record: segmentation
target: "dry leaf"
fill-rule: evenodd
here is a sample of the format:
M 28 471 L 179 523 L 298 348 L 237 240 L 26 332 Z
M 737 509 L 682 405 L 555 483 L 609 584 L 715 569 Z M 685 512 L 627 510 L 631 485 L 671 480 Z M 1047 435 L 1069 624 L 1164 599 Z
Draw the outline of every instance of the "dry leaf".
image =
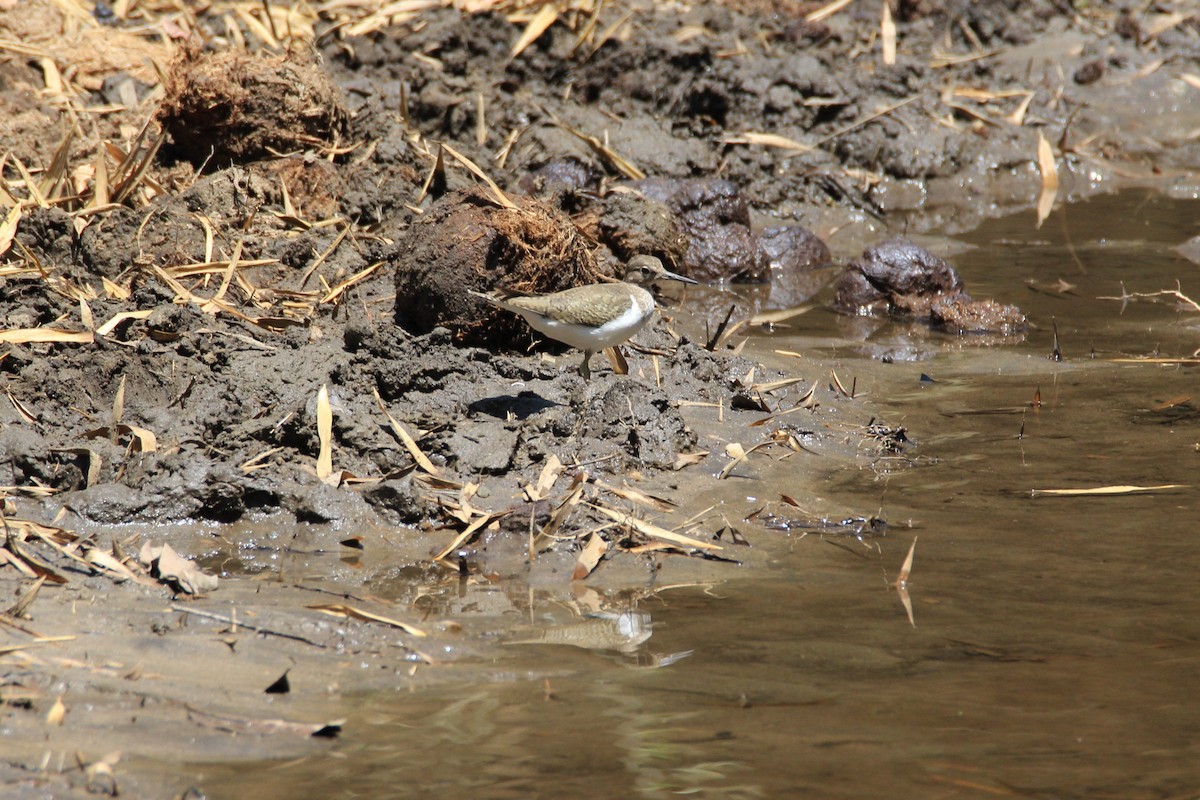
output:
M 319 453 L 316 466 L 316 476 L 326 483 L 333 473 L 332 458 L 332 411 L 328 395 L 327 387 L 324 383 L 318 393 L 316 409 L 318 435 L 319 439 Z
M 54 703 L 47 713 L 45 722 L 49 725 L 61 726 L 64 720 L 66 711 L 61 695 L 56 697 Z
M 711 542 L 706 542 L 671 531 L 615 510 L 593 504 L 592 507 L 605 516 L 644 535 L 687 547 L 706 550 L 722 550 L 722 547 Z
M 799 152 L 807 152 L 813 150 L 812 146 L 800 142 L 777 134 L 754 132 L 745 132 L 725 139 L 724 143 L 735 144 L 749 144 L 791 150 Z
M 59 343 L 88 344 L 94 342 L 94 334 L 91 330 L 78 332 L 46 327 L 42 328 L 0 330 L 0 343 L 22 344 L 33 343 Z
M 414 439 L 403 425 L 392 416 L 387 409 L 377 389 L 373 389 L 373 394 L 379 408 L 386 417 L 393 432 L 401 441 L 412 456 L 419 467 L 430 475 L 437 476 L 441 473 L 419 447 Z
M 890 9 L 890 0 L 883 0 L 882 6 L 880 32 L 882 55 L 882 60 L 885 65 L 891 66 L 896 63 L 896 39 L 897 33 Z
M 321 723 L 303 723 L 277 719 L 257 719 L 233 717 L 213 714 L 188 706 L 188 716 L 191 721 L 210 728 L 237 734 L 254 734 L 263 735 L 280 733 L 327 738 L 337 736 L 340 732 L 345 720 L 337 720 Z
M 702 463 L 709 454 L 709 451 L 698 451 L 691 453 L 680 453 L 673 464 L 672 469 L 677 471 L 695 464 Z
M 122 323 L 128 320 L 147 319 L 154 311 L 154 309 L 144 309 L 146 310 L 121 312 L 115 315 L 110 319 L 95 330 L 96 335 L 107 336 Z
M 521 36 L 512 48 L 511 57 L 516 58 L 525 49 L 542 35 L 558 18 L 558 9 L 554 3 L 546 3 L 528 23 Z
M 114 428 L 120 423 L 123 417 L 126 385 L 126 376 L 122 374 L 114 399 L 112 409 L 112 424 Z
M 608 549 L 608 543 L 597 534 L 593 532 L 585 546 L 578 556 L 571 580 L 581 580 L 587 577 L 596 567 Z
M 20 221 L 22 214 L 22 208 L 19 204 L 13 206 L 7 214 L 4 220 L 0 225 L 0 255 L 3 255 L 10 248 Z
M 1187 485 L 1175 484 L 1148 486 L 1130 485 L 1112 485 L 1099 487 L 1079 489 L 1032 489 L 1032 497 L 1044 496 L 1114 496 L 1138 493 L 1162 491 L 1187 487 Z
M 140 550 L 138 559 L 147 568 L 151 575 L 164 583 L 190 594 L 197 594 L 218 588 L 218 578 L 203 572 L 192 562 L 178 555 L 169 544 L 154 546 L 146 541 Z
M 426 632 L 421 629 L 404 622 L 370 612 L 351 606 L 343 604 L 316 604 L 307 607 L 332 616 L 338 616 L 356 619 L 368 622 L 376 622 L 400 629 L 413 636 L 420 637 L 426 637 Z
M 1042 180 L 1042 186 L 1037 205 L 1037 223 L 1035 227 L 1039 228 L 1048 216 L 1053 207 L 1059 184 L 1053 151 L 1050 145 L 1039 130 L 1038 137 L 1038 151 L 1037 158 Z

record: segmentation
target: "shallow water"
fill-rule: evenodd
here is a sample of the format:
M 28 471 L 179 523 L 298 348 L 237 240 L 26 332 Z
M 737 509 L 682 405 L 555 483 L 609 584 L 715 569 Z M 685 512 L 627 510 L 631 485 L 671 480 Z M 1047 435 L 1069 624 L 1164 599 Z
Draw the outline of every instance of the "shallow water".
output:
M 440 668 L 436 680 L 398 678 L 396 690 L 342 699 L 345 735 L 311 757 L 284 764 L 196 765 L 197 783 L 210 797 L 671 797 L 884 796 L 1195 797 L 1200 789 L 1200 716 L 1193 698 L 1200 672 L 1200 611 L 1196 473 L 1200 460 L 1200 367 L 1110 361 L 1133 356 L 1188 357 L 1200 344 L 1200 314 L 1179 313 L 1172 298 L 1127 303 L 1098 297 L 1176 288 L 1200 298 L 1200 269 L 1172 249 L 1199 232 L 1200 202 L 1171 200 L 1149 192 L 1127 192 L 1059 210 L 1037 231 L 1030 214 L 997 221 L 955 242 L 925 241 L 936 252 L 950 252 L 973 295 L 1021 305 L 1036 326 L 1021 343 L 991 348 L 886 325 L 864 325 L 820 312 L 808 314 L 791 331 L 754 339 L 751 355 L 770 360 L 774 349 L 806 351 L 833 361 L 888 422 L 903 424 L 915 442 L 913 466 L 829 467 L 811 458 L 777 461 L 763 479 L 723 483 L 727 513 L 746 513 L 797 484 L 797 471 L 822 471 L 822 492 L 802 500 L 817 514 L 879 514 L 891 524 L 884 535 L 766 531 L 754 522 L 737 523 L 766 562 L 753 569 L 731 567 L 719 584 L 629 591 L 624 612 L 578 620 L 572 615 L 599 607 L 585 596 L 570 604 L 528 591 L 529 602 L 496 616 L 474 657 Z M 1034 497 L 1033 489 L 1183 485 L 1125 496 Z M 891 582 L 915 539 L 910 621 Z M 1064 362 L 1052 361 L 1055 321 Z

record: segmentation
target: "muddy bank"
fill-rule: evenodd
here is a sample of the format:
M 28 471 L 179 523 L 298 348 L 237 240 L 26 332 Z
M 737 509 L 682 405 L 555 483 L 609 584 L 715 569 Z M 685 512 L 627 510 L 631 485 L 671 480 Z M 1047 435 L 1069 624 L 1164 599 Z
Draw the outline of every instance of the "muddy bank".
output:
M 1098 7 L 1067 14 L 1055 4 L 970 3 L 949 11 L 899 3 L 896 64 L 881 64 L 877 6 L 821 16 L 814 4 L 755 4 L 752 13 L 712 4 L 684 12 L 647 3 L 606 5 L 595 20 L 568 9 L 514 57 L 526 19 L 437 8 L 383 18 L 367 7 L 240 12 L 217 2 L 187 19 L 156 3 L 137 3 L 131 17 L 65 15 L 56 3 L 0 4 L 3 61 L 0 90 L 15 112 L 6 117 L 0 210 L 0 491 L 11 536 L 0 584 L 15 599 L 42 576 L 49 581 L 6 629 L 5 728 L 32 745 L 7 761 L 2 779 L 24 792 L 105 790 L 115 770 L 125 794 L 186 786 L 92 752 L 96 738 L 136 714 L 153 727 L 124 726 L 112 746 L 163 761 L 178 757 L 159 743 L 204 731 L 190 758 L 234 759 L 245 746 L 263 757 L 321 752 L 302 725 L 281 739 L 263 733 L 267 719 L 322 724 L 340 674 L 351 687 L 410 677 L 412 665 L 470 661 L 474 646 L 510 623 L 455 627 L 471 608 L 522 615 L 529 583 L 576 614 L 619 614 L 669 580 L 701 582 L 741 564 L 760 565 L 755 530 L 820 523 L 779 500 L 750 522 L 703 513 L 708 489 L 779 459 L 817 457 L 823 468 L 910 463 L 913 443 L 822 362 L 783 355 L 767 368 L 741 355 L 746 334 L 765 335 L 804 303 L 825 310 L 847 260 L 869 254 L 895 233 L 963 229 L 1007 209 L 1033 207 L 1043 184 L 1036 157 L 1039 132 L 1056 156 L 1061 201 L 1137 179 L 1185 192 L 1200 158 L 1195 107 L 1196 22 L 1180 2 L 1136 18 Z M 520 321 L 468 301 L 466 291 L 518 280 L 541 292 L 613 275 L 635 253 L 649 253 L 713 286 L 662 299 L 662 314 L 626 349 L 627 376 L 597 356 L 591 382 L 577 376 L 578 355 L 534 337 Z M 169 540 L 223 583 L 200 600 L 179 596 L 132 561 L 143 542 Z M 351 605 L 422 627 L 424 637 L 318 609 L 312 605 Z M 284 706 L 261 693 L 293 662 L 308 700 Z M 55 753 L 89 750 L 78 769 L 42 767 L 44 729 Z M 504 226 L 509 206 L 536 210 L 545 226 Z M 877 520 L 847 516 L 854 535 L 874 535 Z M 976 330 L 975 318 L 929 318 L 952 330 Z M 37 653 L 52 631 L 78 638 Z M 96 697 L 108 698 L 95 715 L 80 713 Z
M 240 48 L 214 37 L 226 18 L 218 4 L 189 31 L 144 11 L 167 37 L 143 36 L 164 57 L 188 43 L 164 68 L 169 81 L 157 88 L 145 74 L 97 129 L 56 141 L 24 139 L 14 157 L 50 166 L 36 194 L 13 183 L 4 296 L 5 329 L 38 329 L 33 341 L 13 340 L 2 361 L 12 402 L 1 412 L 7 484 L 33 487 L 88 521 L 239 519 L 248 512 L 284 511 L 301 520 L 428 519 L 417 493 L 392 484 L 412 480 L 413 453 L 380 422 L 375 389 L 401 423 L 430 434 L 419 447 L 457 479 L 531 471 L 568 432 L 579 434 L 564 455 L 609 471 L 668 468 L 695 443 L 677 408 L 680 398 L 730 404 L 749 365 L 658 330 L 652 380 L 630 381 L 624 389 L 578 388 L 569 370 L 517 354 L 539 344 L 518 319 L 482 308 L 462 290 L 512 281 L 543 292 L 614 273 L 635 252 L 649 252 L 696 278 L 798 285 L 801 273 L 821 276 L 785 299 L 797 305 L 834 273 L 827 244 L 803 227 L 754 225 L 750 211 L 837 232 L 830 242 L 869 241 L 876 225 L 957 225 L 1034 199 L 1041 185 L 1034 156 L 1040 131 L 1057 144 L 1064 195 L 1083 190 L 1071 177 L 1078 167 L 1093 187 L 1116 175 L 1110 140 L 1091 135 L 1124 92 L 1181 109 L 1161 123 L 1159 141 L 1169 141 L 1188 119 L 1174 95 L 1194 90 L 1151 56 L 1195 57 L 1198 35 L 1190 16 L 1130 18 L 1097 10 L 1084 26 L 1049 3 L 1016 10 L 999 3 L 949 13 L 915 5 L 899 8 L 896 63 L 883 64 L 865 9 L 827 15 L 802 5 L 743 12 L 717 4 L 683 13 L 631 3 L 627 22 L 612 29 L 567 13 L 511 58 L 517 27 L 501 15 L 429 8 L 417 20 L 315 17 L 306 28 L 267 26 L 319 44 L 321 52 L 274 56 L 256 27 Z M 315 398 L 324 384 L 333 409 L 333 445 L 344 488 L 364 479 L 388 487 L 332 489 L 313 473 L 319 450 Z M 571 250 L 530 228 L 480 240 L 524 193 Z M 1182 136 L 1175 147 L 1135 155 L 1166 174 L 1197 159 L 1197 143 Z M 502 212 L 490 221 L 458 217 L 454 189 L 480 181 L 472 170 L 497 182 L 476 191 L 476 206 Z M 580 427 L 566 418 L 625 403 L 628 428 Z M 72 103 L 102 98 L 106 83 L 97 66 L 79 86 L 55 84 Z M 938 318 L 949 327 L 971 329 L 985 313 L 976 307 Z M 90 155 L 97 134 L 121 141 L 100 167 Z M 710 333 L 730 313 L 719 298 L 699 316 Z M 18 94 L 38 80 L 11 61 L 9 91 Z M 536 252 L 543 263 L 528 281 L 515 271 Z M 735 303 L 734 321 L 773 304 Z M 130 426 L 155 434 L 153 449 Z M 129 36 L 117 20 L 113 42 Z

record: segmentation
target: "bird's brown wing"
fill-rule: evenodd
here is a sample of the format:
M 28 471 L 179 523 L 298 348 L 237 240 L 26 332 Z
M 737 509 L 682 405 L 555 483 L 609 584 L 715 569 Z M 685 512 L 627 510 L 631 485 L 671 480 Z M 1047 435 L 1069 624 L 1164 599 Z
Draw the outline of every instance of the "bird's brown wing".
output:
M 549 295 L 511 298 L 505 301 L 508 306 L 528 310 L 564 323 L 593 326 L 599 326 L 625 312 L 631 299 L 628 284 L 598 284 L 570 289 Z

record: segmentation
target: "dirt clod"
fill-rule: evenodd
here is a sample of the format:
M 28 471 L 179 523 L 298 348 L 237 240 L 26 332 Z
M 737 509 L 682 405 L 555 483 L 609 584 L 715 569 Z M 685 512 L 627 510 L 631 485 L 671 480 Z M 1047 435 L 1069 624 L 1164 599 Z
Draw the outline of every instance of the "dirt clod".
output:
M 440 326 L 450 330 L 458 342 L 508 348 L 520 347 L 532 341 L 528 326 L 514 315 L 483 303 L 468 293 L 468 289 L 486 291 L 501 286 L 520 292 L 551 292 L 598 281 L 600 274 L 582 236 L 569 218 L 536 199 L 515 197 L 516 209 L 502 208 L 480 189 L 468 189 L 448 194 L 436 202 L 411 228 L 393 257 L 396 268 L 396 323 L 413 333 L 426 333 Z
M 254 161 L 274 154 L 334 146 L 345 134 L 348 118 L 339 90 L 313 57 L 299 55 L 265 56 L 233 51 L 203 53 L 193 48 L 184 48 L 173 63 L 165 85 L 166 94 L 157 117 L 172 139 L 172 152 L 187 161 L 211 169 Z

